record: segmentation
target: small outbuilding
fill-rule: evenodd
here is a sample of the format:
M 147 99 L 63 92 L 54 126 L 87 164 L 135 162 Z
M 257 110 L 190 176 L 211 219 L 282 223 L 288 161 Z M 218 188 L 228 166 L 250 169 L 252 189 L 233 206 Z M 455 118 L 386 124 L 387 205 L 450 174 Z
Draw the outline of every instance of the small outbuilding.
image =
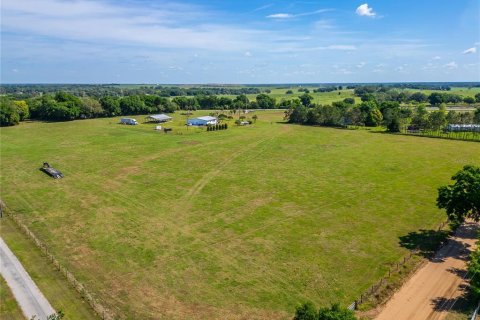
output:
M 215 125 L 219 122 L 218 121 L 216 117 L 208 116 L 203 116 L 201 117 L 189 119 L 187 121 L 187 125 L 194 126 L 198 126 Z
M 480 124 L 448 124 L 445 129 L 445 131 L 452 132 L 480 132 Z
M 151 115 L 147 117 L 146 118 L 146 122 L 150 122 L 161 123 L 169 121 L 173 120 L 171 119 L 173 118 L 169 116 L 164 114 L 158 114 L 156 115 Z

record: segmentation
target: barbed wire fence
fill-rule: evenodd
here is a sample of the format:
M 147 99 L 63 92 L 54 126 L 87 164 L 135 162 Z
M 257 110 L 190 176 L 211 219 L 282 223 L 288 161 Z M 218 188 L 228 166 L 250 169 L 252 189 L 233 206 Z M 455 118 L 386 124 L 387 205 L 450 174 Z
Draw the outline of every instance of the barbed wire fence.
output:
M 0 198 L 0 212 L 5 216 L 12 219 L 19 228 L 26 236 L 32 240 L 42 253 L 65 278 L 68 282 L 82 297 L 102 320 L 116 320 L 120 318 L 108 308 L 85 287 L 67 268 L 58 261 L 48 248 L 23 222 L 17 215 L 7 208 L 4 202 Z M 361 294 L 359 298 L 351 303 L 348 307 L 351 310 L 356 310 L 362 304 L 369 300 L 373 295 L 377 293 L 379 289 L 386 286 L 393 275 L 399 273 L 402 268 L 414 255 L 418 254 L 418 250 L 412 250 L 399 261 L 393 264 L 389 269 L 387 274 Z M 443 239 L 437 249 L 432 252 L 432 256 L 447 243 L 447 239 Z M 437 231 L 442 231 L 448 221 L 444 221 L 439 226 Z
M 405 135 L 409 135 L 427 137 L 445 139 L 453 140 L 472 141 L 480 142 L 480 131 L 447 131 L 440 129 L 425 129 L 409 130 L 406 126 L 402 128 L 400 133 Z
M 109 309 L 105 306 L 107 305 L 94 296 L 86 286 L 79 281 L 77 279 L 64 265 L 59 262 L 51 252 L 45 243 L 40 240 L 23 222 L 19 217 L 8 208 L 4 202 L 0 198 L 0 211 L 2 215 L 11 219 L 27 237 L 31 239 L 36 246 L 55 268 L 80 295 L 90 306 L 99 317 L 103 320 L 116 320 L 120 318 Z
M 366 302 L 374 295 L 378 293 L 380 288 L 385 287 L 392 282 L 390 279 L 401 271 L 403 267 L 411 258 L 419 253 L 418 249 L 412 250 L 405 256 L 399 261 L 395 263 L 389 268 L 388 273 L 362 293 L 359 298 L 351 303 L 347 308 L 353 311 L 357 309 L 362 304 Z M 441 240 L 438 247 L 432 251 L 431 256 L 432 258 L 448 241 L 448 237 Z M 442 231 L 449 221 L 443 221 L 438 227 L 437 231 Z

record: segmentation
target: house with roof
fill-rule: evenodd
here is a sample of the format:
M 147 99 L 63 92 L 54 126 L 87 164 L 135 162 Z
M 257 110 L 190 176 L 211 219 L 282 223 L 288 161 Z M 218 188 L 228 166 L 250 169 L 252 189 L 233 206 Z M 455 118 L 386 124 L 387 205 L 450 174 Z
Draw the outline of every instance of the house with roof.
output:
M 172 120 L 172 117 L 169 116 L 164 114 L 159 114 L 155 115 L 151 115 L 147 117 L 146 118 L 146 122 L 153 122 L 160 123 L 170 121 Z
M 203 117 L 192 118 L 187 120 L 187 125 L 192 126 L 199 126 L 214 125 L 218 123 L 218 121 L 216 117 L 208 116 L 201 116 Z

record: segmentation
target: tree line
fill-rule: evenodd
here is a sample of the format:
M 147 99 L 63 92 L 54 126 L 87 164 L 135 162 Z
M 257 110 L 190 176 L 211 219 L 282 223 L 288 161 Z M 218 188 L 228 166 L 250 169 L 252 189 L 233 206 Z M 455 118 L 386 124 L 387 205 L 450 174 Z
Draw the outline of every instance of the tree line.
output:
M 246 95 L 239 95 L 233 98 L 211 95 L 200 95 L 191 97 L 183 96 L 169 98 L 156 95 L 132 95 L 120 97 L 112 96 L 105 96 L 98 99 L 94 97 L 79 97 L 63 91 L 52 94 L 48 94 L 23 100 L 14 100 L 5 95 L 0 98 L 0 126 L 6 126 L 15 125 L 28 118 L 50 121 L 63 121 L 101 117 L 108 117 L 126 115 L 161 113 L 171 113 L 177 110 L 200 110 L 257 109 L 272 109 L 277 107 L 276 100 L 264 93 L 258 94 L 254 101 L 249 101 Z
M 351 98 L 347 98 L 342 101 L 334 102 L 330 105 L 321 105 L 313 104 L 310 96 L 304 94 L 297 99 L 282 102 L 281 105 L 287 108 L 285 114 L 285 118 L 291 123 L 311 125 L 334 126 L 340 127 L 349 126 L 365 126 L 369 127 L 384 126 L 391 132 L 399 132 L 402 126 L 410 126 L 418 130 L 438 130 L 449 124 L 467 124 L 480 123 L 480 107 L 474 112 L 463 112 L 447 111 L 444 103 L 439 105 L 438 110 L 428 111 L 425 104 L 419 104 L 415 107 L 401 105 L 399 101 L 387 101 L 377 100 L 376 95 L 363 95 L 361 104 L 355 104 L 355 100 Z
M 98 99 L 102 97 L 109 96 L 120 97 L 132 95 L 157 95 L 163 97 L 210 95 L 227 95 L 258 94 L 264 92 L 268 93 L 272 91 L 268 88 L 252 87 L 211 86 L 186 87 L 153 85 L 133 86 L 124 86 L 107 84 L 89 85 L 65 84 L 24 84 L 26 85 L 17 84 L 13 85 L 5 84 L 0 87 L 0 94 L 5 95 L 11 95 L 19 99 L 24 99 L 46 94 L 54 94 L 61 91 L 80 97 L 90 96 Z
M 363 86 L 354 88 L 354 94 L 359 97 L 364 101 L 370 100 L 373 98 L 378 101 L 396 101 L 400 103 L 410 103 L 415 104 L 424 103 L 428 103 L 433 106 L 437 106 L 443 103 L 448 104 L 457 104 L 462 103 L 469 104 L 480 103 L 480 93 L 476 93 L 475 97 L 467 96 L 464 97 L 458 94 L 441 92 L 433 92 L 428 95 L 420 91 L 416 92 L 401 91 L 387 87 Z
M 478 112 L 474 115 L 470 113 L 446 113 L 443 107 L 445 102 L 438 104 L 438 101 L 445 101 L 445 94 L 436 92 L 431 94 L 427 99 L 421 91 L 411 94 L 408 99 L 414 99 L 418 102 L 431 99 L 432 104 L 440 107 L 440 113 L 426 111 L 424 103 L 416 103 L 418 109 L 414 110 L 403 105 L 404 98 L 407 93 L 389 89 L 377 89 L 373 91 L 367 87 L 360 87 L 355 89 L 355 94 L 361 97 L 362 103 L 356 106 L 354 98 L 347 98 L 328 106 L 312 104 L 313 99 L 308 90 L 302 90 L 303 94 L 293 99 L 283 99 L 279 102 L 273 97 L 265 93 L 257 94 L 254 100 L 250 101 L 244 93 L 232 98 L 220 95 L 204 95 L 165 97 L 153 94 L 141 94 L 122 96 L 103 96 L 99 98 L 92 96 L 80 96 L 64 91 L 49 93 L 25 99 L 15 100 L 8 95 L 0 97 L 0 125 L 4 126 L 17 124 L 21 121 L 28 118 L 50 121 L 64 121 L 68 120 L 127 115 L 162 113 L 170 113 L 176 110 L 194 110 L 271 109 L 278 108 L 287 109 L 287 117 L 290 122 L 295 123 L 335 126 L 353 125 L 358 126 L 372 126 L 385 125 L 389 130 L 394 132 L 399 130 L 401 122 L 405 123 L 415 112 L 416 120 L 411 123 L 421 128 L 435 128 L 448 123 L 478 123 Z M 339 90 L 338 86 L 331 90 Z M 476 95 L 480 102 L 480 94 Z M 437 101 L 439 95 L 442 99 Z

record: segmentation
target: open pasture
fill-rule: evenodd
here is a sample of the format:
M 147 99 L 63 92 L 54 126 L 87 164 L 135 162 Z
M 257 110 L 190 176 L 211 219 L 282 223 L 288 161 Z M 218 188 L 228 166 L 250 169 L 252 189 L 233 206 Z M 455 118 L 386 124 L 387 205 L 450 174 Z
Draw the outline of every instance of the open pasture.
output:
M 312 92 L 317 87 L 302 87 L 310 90 L 309 94 L 313 97 L 313 103 L 325 105 L 327 104 L 331 104 L 332 102 L 341 101 L 346 98 L 354 98 L 357 103 L 361 102 L 360 98 L 354 96 L 354 89 L 347 89 L 339 90 L 328 92 Z M 271 90 L 271 91 L 268 95 L 276 99 L 277 103 L 283 100 L 288 100 L 296 98 L 305 93 L 303 92 L 298 92 L 298 88 L 290 88 L 292 89 L 284 88 L 280 89 L 276 88 L 267 88 Z M 254 101 L 257 95 L 258 94 L 246 94 L 250 101 Z M 290 94 L 285 94 L 289 89 L 294 93 Z M 223 95 L 232 98 L 237 97 L 234 95 Z
M 183 126 L 185 116 L 174 114 L 173 132 L 166 134 L 154 131 L 154 124 L 118 125 L 118 118 L 111 118 L 55 123 L 32 122 L 1 129 L 1 197 L 13 211 L 21 215 L 29 226 L 73 273 L 124 319 L 240 319 L 290 318 L 297 303 L 309 300 L 321 305 L 337 302 L 347 305 L 385 273 L 389 266 L 408 251 L 399 245 L 399 238 L 417 230 L 435 228 L 446 216 L 435 207 L 436 187 L 449 183 L 450 176 L 467 163 L 480 164 L 480 143 L 384 134 L 367 130 L 347 130 L 282 124 L 283 111 L 256 111 L 259 119 L 255 125 L 212 132 Z M 45 160 L 64 173 L 65 179 L 53 180 L 38 169 Z

